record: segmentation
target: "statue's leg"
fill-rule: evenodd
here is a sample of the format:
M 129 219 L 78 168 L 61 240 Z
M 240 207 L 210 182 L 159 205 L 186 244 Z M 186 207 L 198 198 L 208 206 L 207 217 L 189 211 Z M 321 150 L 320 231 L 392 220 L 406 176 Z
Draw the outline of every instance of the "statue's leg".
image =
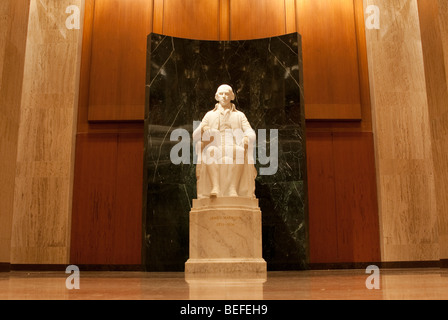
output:
M 234 146 L 234 151 L 233 155 L 234 159 L 233 163 L 230 167 L 229 171 L 229 178 L 230 176 L 228 191 L 229 189 L 229 196 L 238 196 L 238 188 L 243 171 L 244 165 L 244 148 L 238 146 Z
M 209 153 L 210 151 L 209 157 L 207 157 L 206 171 L 211 183 L 212 188 L 211 189 L 210 196 L 213 197 L 217 197 L 220 192 L 219 182 L 219 165 L 218 160 L 219 152 L 218 148 L 214 147 L 210 147 Z
M 235 164 L 233 165 L 229 165 L 229 181 L 228 192 L 229 196 L 235 197 L 239 196 L 238 195 L 237 187 L 238 187 L 241 176 L 242 175 L 243 165 L 239 164 Z
M 207 171 L 207 175 L 209 176 L 212 188 L 211 189 L 210 196 L 213 197 L 217 197 L 220 192 L 219 181 L 219 165 L 215 163 L 211 164 L 206 165 Z
M 233 147 L 224 145 L 223 146 L 222 148 L 223 152 L 222 162 L 219 170 L 220 170 L 220 183 L 221 191 L 223 196 L 229 196 L 229 186 L 230 186 L 233 173 L 232 171 L 233 163 Z

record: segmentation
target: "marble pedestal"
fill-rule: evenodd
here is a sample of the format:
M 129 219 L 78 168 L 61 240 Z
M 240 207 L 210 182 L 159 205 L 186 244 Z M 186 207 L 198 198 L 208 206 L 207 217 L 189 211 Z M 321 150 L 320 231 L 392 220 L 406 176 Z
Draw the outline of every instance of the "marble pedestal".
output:
M 205 274 L 233 274 L 262 275 L 266 273 L 266 262 L 262 257 L 261 211 L 258 206 L 258 200 L 240 197 L 220 197 L 216 198 L 194 199 L 192 209 L 190 213 L 190 253 L 189 258 L 185 264 L 185 276 Z

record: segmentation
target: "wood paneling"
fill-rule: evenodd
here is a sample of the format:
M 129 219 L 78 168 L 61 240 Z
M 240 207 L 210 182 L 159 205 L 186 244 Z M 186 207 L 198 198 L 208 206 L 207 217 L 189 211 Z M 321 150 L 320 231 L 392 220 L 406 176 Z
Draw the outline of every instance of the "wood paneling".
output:
M 91 57 L 92 45 L 93 24 L 94 6 L 94 0 L 85 0 L 83 28 L 82 53 L 79 84 L 78 110 L 77 119 L 77 133 L 86 132 L 89 127 L 88 118 L 89 98 L 90 76 Z
M 163 26 L 164 10 L 164 6 L 165 0 L 153 0 L 153 31 L 154 33 L 163 34 Z
M 339 261 L 344 262 L 376 262 L 381 260 L 380 249 L 377 193 L 374 156 L 373 137 L 372 133 L 333 133 L 335 201 L 337 220 Z
M 93 25 L 96 4 L 94 0 L 86 0 L 84 28 L 83 55 L 81 66 L 77 135 L 76 161 L 73 201 L 70 262 L 81 264 L 135 265 L 141 263 L 141 236 L 143 148 L 143 122 L 89 121 L 91 90 L 92 40 L 95 36 Z M 143 59 L 139 61 L 139 71 L 145 73 L 146 55 L 146 31 L 140 31 L 145 48 L 141 52 Z M 152 11 L 152 1 L 136 1 L 131 5 L 139 6 L 142 11 L 146 9 Z M 141 110 L 139 117 L 143 118 L 145 95 L 144 84 L 140 91 L 139 101 Z M 121 80 L 129 83 L 135 83 L 136 75 L 128 74 L 129 78 Z M 123 10 L 129 14 L 136 15 L 135 11 Z M 132 20 L 120 20 L 120 24 L 125 24 Z M 114 10 L 109 8 L 111 15 L 114 15 Z M 121 1 L 121 6 L 129 3 Z M 152 29 L 153 22 L 148 27 Z M 127 36 L 123 32 L 120 36 Z M 122 57 L 118 51 L 118 58 Z M 101 120 L 108 120 L 107 116 Z M 143 75 L 143 85 L 145 80 Z
M 230 40 L 230 1 L 232 0 L 219 0 L 219 6 L 220 4 L 219 11 L 219 40 Z
M 116 184 L 117 140 L 117 134 L 96 134 L 95 136 L 77 135 L 73 203 L 71 249 L 70 262 L 77 264 L 90 264 L 109 263 L 114 260 L 114 250 L 112 246 L 115 230 L 111 230 L 115 210 Z
M 71 249 L 70 262 L 77 264 L 141 264 L 141 213 L 142 198 L 143 138 L 138 134 L 96 134 L 80 134 L 77 138 L 77 151 L 74 186 Z
M 91 48 L 89 100 L 89 112 L 88 117 L 90 121 L 138 120 L 142 119 L 144 115 L 146 64 L 146 37 L 152 30 L 152 1 L 142 0 L 125 1 L 113 0 L 95 0 L 93 18 L 93 32 Z
M 141 264 L 142 224 L 142 207 L 143 173 L 143 152 L 144 148 L 143 135 L 132 133 L 119 133 L 117 139 L 117 157 L 116 180 L 116 185 L 115 222 L 114 229 L 119 231 L 118 236 L 114 236 L 113 249 L 121 253 L 116 259 L 122 261 L 127 264 Z
M 82 57 L 81 64 L 81 68 L 79 84 L 79 101 L 78 106 L 77 129 L 77 133 L 98 132 L 96 133 L 113 132 L 139 132 L 143 133 L 143 127 L 142 122 L 138 123 L 125 121 L 126 122 L 109 121 L 89 122 L 89 104 L 90 98 L 92 54 L 92 38 L 94 37 L 93 28 L 93 20 L 95 12 L 95 0 L 85 0 L 85 7 L 83 31 Z M 141 106 L 140 116 L 143 117 L 144 109 L 144 95 L 140 108 Z M 139 68 L 144 69 L 146 64 L 146 60 L 144 60 Z M 107 113 L 110 111 L 106 111 L 105 117 L 101 117 L 105 120 L 108 118 Z M 127 79 L 129 83 L 135 81 L 135 77 L 131 80 Z
M 337 243 L 338 239 L 337 220 L 335 202 L 335 176 L 333 158 L 333 148 L 332 133 L 312 133 L 307 135 L 306 145 L 307 149 L 307 164 L 308 186 L 309 212 L 309 230 L 310 252 L 310 263 L 339 262 L 338 255 L 338 248 Z
M 163 25 L 162 34 L 170 36 L 185 38 L 207 40 L 218 40 L 220 32 L 220 9 L 225 9 L 224 3 L 221 7 L 219 0 L 194 0 L 194 6 L 190 0 L 165 0 L 163 8 Z
M 296 32 L 298 31 L 297 22 L 296 0 L 285 0 L 285 30 L 286 34 Z
M 364 32 L 364 14 L 360 2 L 351 0 L 334 1 L 326 0 L 313 1 L 297 0 L 198 0 L 193 6 L 188 0 L 138 0 L 130 2 L 106 0 L 87 0 L 86 6 L 91 8 L 86 17 L 86 27 L 91 29 L 85 35 L 85 48 L 83 58 L 89 65 L 89 81 L 87 107 L 89 121 L 119 121 L 142 120 L 144 115 L 144 94 L 141 83 L 144 78 L 146 41 L 146 35 L 152 31 L 172 36 L 208 40 L 237 40 L 269 37 L 297 31 L 302 34 L 306 117 L 310 120 L 367 120 L 366 124 L 356 126 L 369 126 L 370 107 Z
M 326 119 L 357 120 L 361 119 L 360 83 L 358 65 L 357 30 L 355 15 L 355 9 L 353 0 L 343 0 L 339 1 L 323 0 L 315 1 L 297 0 L 297 8 L 298 32 L 302 35 L 304 68 L 304 87 L 307 119 Z
M 375 171 L 373 145 L 373 137 L 371 133 L 309 133 L 307 137 L 309 212 L 310 246 L 310 263 L 318 263 L 375 262 L 380 261 L 380 248 L 376 192 Z
M 281 35 L 286 33 L 285 4 L 284 0 L 275 1 L 269 0 L 230 0 L 230 40 L 238 40 L 263 38 Z
M 360 131 L 367 132 L 372 132 L 372 117 L 370 88 L 369 77 L 366 37 L 365 20 L 363 1 L 354 0 L 353 4 L 354 10 L 357 45 L 358 71 L 359 77 L 360 102 L 361 104 L 361 116 Z

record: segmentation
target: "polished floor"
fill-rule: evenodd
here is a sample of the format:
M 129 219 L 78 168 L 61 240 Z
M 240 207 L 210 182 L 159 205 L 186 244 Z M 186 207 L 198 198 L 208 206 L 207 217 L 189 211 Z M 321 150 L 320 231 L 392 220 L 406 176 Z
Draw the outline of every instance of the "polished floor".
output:
M 326 300 L 423 300 L 427 299 L 438 300 L 448 300 L 448 269 L 381 269 L 376 279 L 368 278 L 371 274 L 362 269 L 342 270 L 330 270 L 286 272 L 268 272 L 266 279 L 247 278 L 243 279 L 219 278 L 186 279 L 184 273 L 107 272 L 79 272 L 79 289 L 69 287 L 76 284 L 75 280 L 67 278 L 71 275 L 63 272 L 22 272 L 16 271 L 0 273 L 0 300 L 26 300 L 30 299 L 37 300 L 156 300 Z M 367 289 L 374 284 L 379 284 L 379 288 Z

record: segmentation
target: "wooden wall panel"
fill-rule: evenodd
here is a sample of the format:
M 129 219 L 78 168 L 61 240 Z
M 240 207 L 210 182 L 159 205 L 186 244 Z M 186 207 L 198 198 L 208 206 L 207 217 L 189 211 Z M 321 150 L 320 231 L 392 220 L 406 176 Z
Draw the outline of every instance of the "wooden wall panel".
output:
M 153 0 L 153 32 L 160 34 L 163 34 L 163 26 L 164 12 L 164 8 L 165 0 Z
M 297 8 L 298 32 L 302 35 L 304 68 L 304 83 L 306 110 L 306 119 L 319 119 L 360 120 L 361 116 L 360 82 L 358 64 L 357 29 L 355 15 L 355 9 L 353 0 L 343 0 L 339 1 L 325 0 L 313 1 L 297 0 Z
M 162 34 L 176 37 L 206 40 L 216 40 L 220 39 L 220 10 L 226 7 L 221 6 L 219 0 L 195 0 L 193 5 L 190 0 L 165 0 L 163 7 L 163 21 Z
M 98 109 L 102 121 L 89 121 L 91 90 L 92 56 L 95 33 L 93 26 L 96 1 L 86 0 L 81 70 L 78 115 L 76 161 L 73 201 L 70 263 L 82 264 L 123 265 L 139 265 L 141 261 L 141 237 L 143 146 L 143 122 L 108 121 L 108 111 Z M 146 45 L 146 31 L 141 31 L 140 40 L 144 45 L 144 50 L 140 52 L 143 59 L 138 67 L 143 73 L 143 83 L 145 83 Z M 144 6 L 152 13 L 152 1 L 132 1 L 131 7 Z M 143 84 L 139 100 L 141 111 L 139 116 L 143 119 L 145 96 L 145 89 Z M 136 82 L 135 75 L 130 74 L 128 79 L 121 79 L 130 85 Z M 128 14 L 136 15 L 134 11 L 121 7 L 117 7 Z M 123 57 L 119 52 L 115 52 L 115 60 Z M 112 16 L 116 11 L 112 8 L 106 8 Z M 132 23 L 127 19 L 119 22 L 123 24 Z M 122 6 L 131 2 L 120 1 Z M 126 32 L 119 35 L 126 38 Z M 117 16 L 110 21 L 117 21 Z M 148 28 L 152 29 L 152 22 Z M 103 111 L 107 112 L 103 118 Z M 127 62 L 120 61 L 123 65 Z
M 84 134 L 77 136 L 76 149 L 75 172 L 73 202 L 72 229 L 70 262 L 76 264 L 109 264 L 114 260 L 116 252 L 112 245 L 116 230 L 111 229 L 114 216 L 116 197 L 115 190 L 116 186 L 117 134 L 97 134 L 93 136 Z
M 285 4 L 284 0 L 273 1 L 271 0 L 230 0 L 230 40 L 238 40 L 262 38 L 281 35 L 286 33 L 286 27 Z
M 298 30 L 296 3 L 296 0 L 285 0 L 285 31 L 287 34 L 295 32 L 299 31 Z
M 143 168 L 143 139 L 140 135 L 130 134 L 100 134 L 82 134 L 77 137 L 77 154 L 75 171 L 71 249 L 70 262 L 76 264 L 141 264 L 141 221 L 142 171 L 137 169 Z
M 365 19 L 363 1 L 354 0 L 353 4 L 355 21 L 357 45 L 358 68 L 361 111 L 361 120 L 358 131 L 367 132 L 372 132 L 372 121 L 371 98 L 370 91 L 369 74 L 367 54 Z
M 373 138 L 372 133 L 341 133 L 322 132 L 307 134 L 307 157 L 309 204 L 310 256 L 310 263 L 332 263 L 375 262 L 380 261 L 380 247 L 378 213 L 377 206 Z
M 92 31 L 86 38 L 86 45 L 91 47 L 85 59 L 90 59 L 88 117 L 89 121 L 119 121 L 142 120 L 144 115 L 141 81 L 145 64 L 146 35 L 151 31 L 172 36 L 209 40 L 237 40 L 269 37 L 297 31 L 302 34 L 304 66 L 306 118 L 310 120 L 360 120 L 369 115 L 369 94 L 364 33 L 364 14 L 359 1 L 345 0 L 336 2 L 328 0 L 309 1 L 301 0 L 201 0 L 193 5 L 186 0 L 138 0 L 130 2 L 106 0 L 87 0 L 87 5 L 93 8 L 87 24 L 92 23 Z
M 77 120 L 77 133 L 86 132 L 89 127 L 88 117 L 89 109 L 89 96 L 91 60 L 92 47 L 93 25 L 94 8 L 95 0 L 85 0 L 82 42 L 82 54 L 80 71 L 78 105 Z
M 230 1 L 232 0 L 219 0 L 220 7 L 219 8 L 219 40 L 230 40 Z
M 338 238 L 337 243 L 338 247 L 339 261 L 344 262 L 377 262 L 381 260 L 379 230 L 376 177 L 373 138 L 372 133 L 333 133 L 335 201 L 337 220 Z
M 129 264 L 141 264 L 142 228 L 142 207 L 143 173 L 143 156 L 144 144 L 143 135 L 136 133 L 119 133 L 117 143 L 116 193 L 115 216 L 113 229 L 119 230 L 119 234 L 114 237 L 113 247 L 121 254 L 116 260 Z
M 337 220 L 335 202 L 335 176 L 333 158 L 333 148 L 332 133 L 327 133 L 308 133 L 306 142 L 307 152 L 308 197 L 309 199 L 309 221 L 310 263 L 319 263 L 338 262 L 338 247 L 337 243 L 338 239 Z
M 144 113 L 146 65 L 146 37 L 152 30 L 152 1 L 142 0 L 125 1 L 113 0 L 94 0 L 93 31 L 91 49 L 91 55 L 89 105 L 89 112 L 88 117 L 90 121 L 112 121 L 117 120 L 126 121 L 143 119 Z

